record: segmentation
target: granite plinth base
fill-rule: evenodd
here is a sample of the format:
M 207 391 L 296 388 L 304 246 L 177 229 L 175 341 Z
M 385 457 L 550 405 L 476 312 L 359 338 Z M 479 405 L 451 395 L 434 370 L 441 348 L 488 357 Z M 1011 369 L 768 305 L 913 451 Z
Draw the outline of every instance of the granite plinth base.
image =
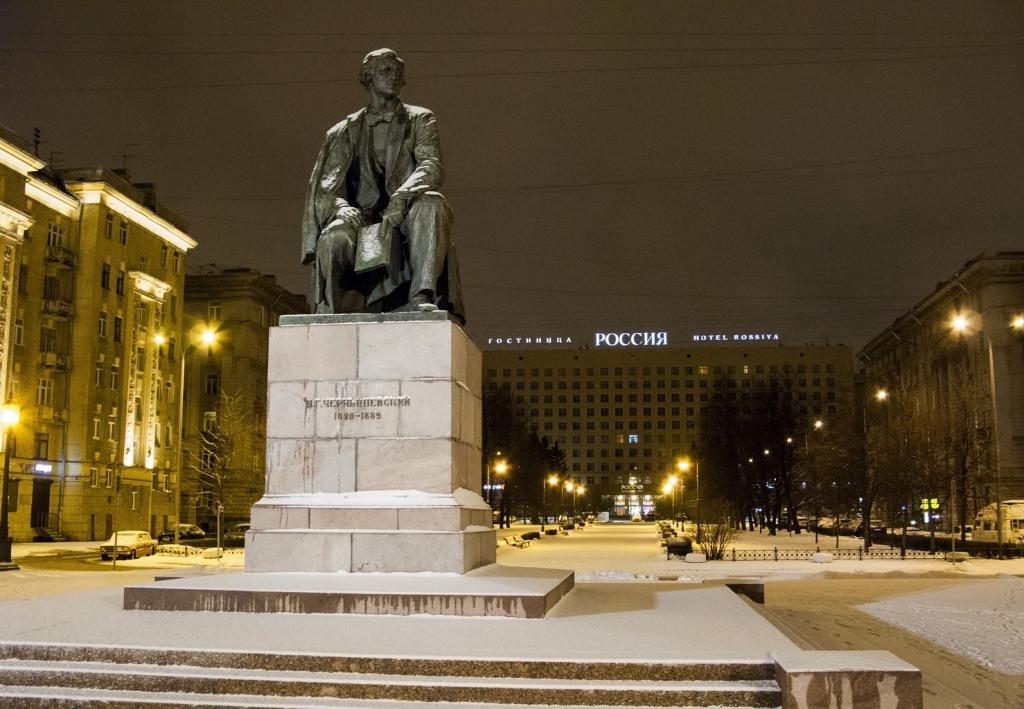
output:
M 464 574 L 383 573 L 379 574 L 271 573 L 244 573 L 220 575 L 213 577 L 177 578 L 143 586 L 129 586 L 124 589 L 123 606 L 125 610 L 198 611 L 265 613 L 320 613 L 333 614 L 481 616 L 527 618 L 543 618 L 574 586 L 573 571 L 488 565 Z
M 246 535 L 246 570 L 250 572 L 410 572 L 463 573 L 495 562 L 495 532 L 491 524 L 491 509 L 475 492 L 460 489 L 453 494 L 430 494 L 415 490 L 401 490 L 301 495 L 267 495 L 252 508 L 253 530 Z

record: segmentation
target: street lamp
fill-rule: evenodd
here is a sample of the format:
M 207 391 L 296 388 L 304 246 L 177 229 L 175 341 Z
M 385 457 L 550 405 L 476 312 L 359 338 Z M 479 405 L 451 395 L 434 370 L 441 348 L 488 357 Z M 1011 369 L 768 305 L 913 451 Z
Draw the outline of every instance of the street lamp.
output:
M 8 516 L 9 512 L 9 494 L 10 442 L 11 430 L 20 420 L 20 410 L 17 404 L 4 404 L 0 409 L 0 424 L 3 430 L 4 458 L 2 499 L 0 499 L 0 570 L 15 570 L 20 567 L 12 561 L 12 540 L 9 534 Z
M 701 543 L 701 524 L 702 520 L 701 511 L 701 503 L 699 481 L 700 481 L 699 470 L 699 462 L 695 461 L 691 462 L 689 459 L 685 458 L 677 461 L 676 465 L 677 469 L 685 473 L 693 465 L 695 472 L 696 519 L 696 542 Z
M 572 498 L 572 506 L 573 522 L 575 522 L 576 514 L 576 500 L 577 496 L 585 492 L 585 486 L 581 485 L 577 485 L 572 488 L 573 495 Z
M 179 389 L 178 396 L 179 400 L 177 424 L 178 430 L 176 458 L 176 469 L 177 479 L 175 487 L 175 508 L 174 543 L 178 544 L 180 540 L 181 490 L 184 476 L 182 467 L 183 463 L 184 425 L 183 415 L 185 388 L 185 367 L 187 356 L 198 345 L 205 346 L 209 350 L 217 341 L 217 332 L 208 327 L 202 327 L 201 331 L 197 340 L 187 344 L 180 354 L 179 383 Z M 159 347 L 166 342 L 164 335 L 158 334 L 153 338 Z
M 504 476 L 508 470 L 508 465 L 506 461 L 502 459 L 500 459 L 488 467 L 487 484 L 487 499 L 488 505 L 492 505 L 493 491 L 493 485 L 491 473 L 492 469 L 495 476 Z M 498 455 L 501 455 L 501 451 L 497 451 Z
M 818 543 L 820 524 L 820 497 L 818 471 L 818 467 L 816 463 L 811 467 L 811 463 L 808 432 L 804 431 L 804 452 L 809 469 L 813 468 L 814 473 L 812 479 L 814 487 L 813 493 L 814 499 L 814 503 L 815 521 L 814 525 L 815 531 L 815 544 Z M 813 423 L 813 430 L 820 431 L 824 428 L 825 424 L 822 419 L 816 419 Z
M 995 478 L 997 543 L 999 555 L 1002 556 L 1004 537 L 1002 523 L 1002 504 L 1001 481 L 999 446 L 999 433 L 997 425 L 997 407 L 993 344 L 991 339 L 983 328 L 977 328 L 977 332 L 982 336 L 986 345 L 987 352 L 991 407 L 991 415 L 993 450 L 993 466 Z M 971 329 L 969 313 L 956 313 L 950 321 L 951 330 L 959 334 L 965 334 Z M 1020 331 L 1024 330 L 1024 315 L 1015 315 L 1010 319 L 1009 327 L 1014 330 Z
M 542 511 L 541 532 L 545 531 L 546 513 L 546 491 L 549 486 L 554 487 L 559 484 L 559 478 L 557 474 L 551 474 L 545 478 L 542 488 Z
M 671 513 L 674 527 L 675 524 L 676 488 L 678 486 L 679 480 L 678 476 L 674 475 L 670 475 L 664 484 L 662 490 L 664 494 L 671 494 Z

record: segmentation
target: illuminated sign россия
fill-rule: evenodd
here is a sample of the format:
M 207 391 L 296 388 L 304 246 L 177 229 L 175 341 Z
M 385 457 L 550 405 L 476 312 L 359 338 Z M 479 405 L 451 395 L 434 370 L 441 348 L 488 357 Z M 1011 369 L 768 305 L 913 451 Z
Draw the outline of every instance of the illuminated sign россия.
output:
M 668 334 L 665 330 L 657 332 L 644 332 L 594 333 L 594 343 L 595 347 L 607 346 L 611 347 L 650 346 L 668 346 Z

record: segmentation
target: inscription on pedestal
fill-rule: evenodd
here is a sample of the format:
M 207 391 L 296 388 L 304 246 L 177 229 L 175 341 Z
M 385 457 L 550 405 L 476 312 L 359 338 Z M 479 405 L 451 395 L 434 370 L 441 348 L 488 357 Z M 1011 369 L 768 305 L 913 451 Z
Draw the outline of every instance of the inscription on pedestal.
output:
M 382 397 L 345 397 L 304 399 L 307 410 L 319 408 L 337 408 L 342 410 L 334 412 L 334 420 L 365 421 L 383 420 L 385 411 L 392 410 L 398 407 L 410 406 L 413 402 L 409 396 L 386 396 Z

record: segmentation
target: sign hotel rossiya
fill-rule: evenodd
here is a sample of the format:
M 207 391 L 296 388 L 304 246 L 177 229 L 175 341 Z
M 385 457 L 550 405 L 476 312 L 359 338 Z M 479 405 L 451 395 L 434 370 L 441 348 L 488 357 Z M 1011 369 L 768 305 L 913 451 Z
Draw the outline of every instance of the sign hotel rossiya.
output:
M 609 331 L 594 333 L 592 343 L 594 348 L 666 347 L 670 345 L 669 335 L 668 331 Z M 776 343 L 781 342 L 782 336 L 777 332 L 758 332 L 705 332 L 693 333 L 686 341 L 697 344 L 717 342 L 749 343 L 753 342 Z M 486 345 L 505 347 L 525 346 L 570 345 L 578 344 L 571 335 L 551 336 L 539 336 L 512 335 L 500 337 L 489 337 Z

